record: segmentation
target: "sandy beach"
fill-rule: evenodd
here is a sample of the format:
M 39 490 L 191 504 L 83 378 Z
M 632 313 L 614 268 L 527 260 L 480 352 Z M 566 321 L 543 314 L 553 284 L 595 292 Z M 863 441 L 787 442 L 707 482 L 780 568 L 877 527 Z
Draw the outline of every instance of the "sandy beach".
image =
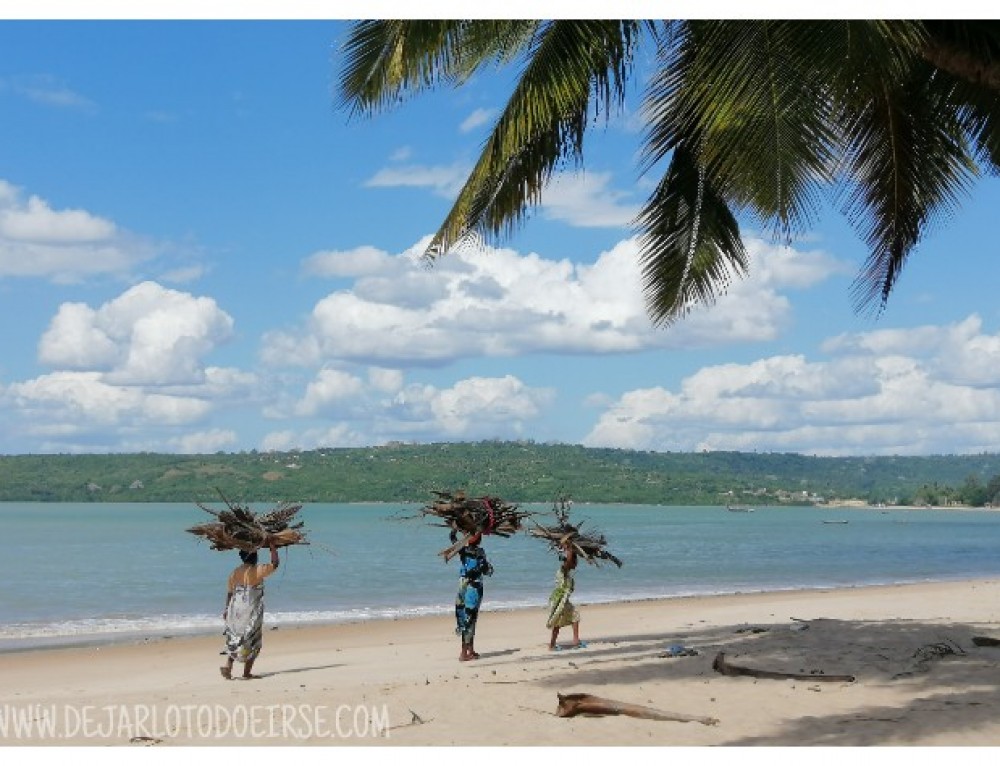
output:
M 550 652 L 542 609 L 491 613 L 487 596 L 476 637 L 480 660 L 460 664 L 452 618 L 436 617 L 267 631 L 256 680 L 226 681 L 219 675 L 221 636 L 145 640 L 122 644 L 16 652 L 0 655 L 0 745 L 112 745 L 167 748 L 180 745 L 379 746 L 513 745 L 796 746 L 1000 745 L 1000 648 L 975 645 L 973 636 L 1000 637 L 1000 579 L 963 582 L 689 598 L 581 607 L 585 648 Z M 582 694 L 661 711 L 667 721 L 620 715 L 557 717 L 558 694 Z M 723 675 L 712 667 L 720 652 L 728 665 L 768 672 L 806 675 L 799 679 Z M 693 651 L 672 657 L 670 646 Z M 854 676 L 854 680 L 831 680 L 824 676 Z

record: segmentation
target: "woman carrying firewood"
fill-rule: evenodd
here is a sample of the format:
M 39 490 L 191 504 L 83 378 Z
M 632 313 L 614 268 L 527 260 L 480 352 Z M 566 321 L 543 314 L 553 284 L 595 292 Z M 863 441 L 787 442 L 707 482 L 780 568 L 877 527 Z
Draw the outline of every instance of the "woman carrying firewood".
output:
M 562 551 L 560 555 L 560 566 L 556 574 L 556 585 L 549 598 L 549 612 L 546 626 L 551 629 L 549 649 L 554 652 L 565 648 L 581 648 L 587 645 L 580 640 L 579 633 L 580 614 L 576 607 L 571 603 L 570 598 L 575 586 L 573 571 L 577 565 L 577 555 L 573 541 L 567 538 L 561 543 Z M 573 643 L 560 646 L 557 642 L 560 629 L 571 625 L 573 629 Z
M 231 680 L 234 661 L 244 662 L 243 679 L 260 678 L 252 674 L 253 665 L 262 648 L 264 580 L 278 568 L 280 562 L 274 542 L 269 541 L 271 560 L 269 564 L 258 564 L 257 551 L 238 551 L 242 562 L 229 576 L 225 610 L 222 615 L 225 622 L 225 634 L 226 649 L 223 653 L 228 654 L 227 664 L 219 669 L 226 680 Z
M 484 550 L 479 546 L 482 536 L 480 532 L 475 532 L 468 539 L 463 547 L 459 550 L 460 564 L 460 579 L 455 608 L 457 626 L 455 631 L 461 638 L 461 652 L 458 660 L 463 661 L 478 659 L 480 655 L 474 650 L 474 640 L 478 616 L 483 596 L 483 576 L 492 576 L 493 568 L 486 558 Z M 453 542 L 457 541 L 457 532 L 453 530 L 451 536 Z

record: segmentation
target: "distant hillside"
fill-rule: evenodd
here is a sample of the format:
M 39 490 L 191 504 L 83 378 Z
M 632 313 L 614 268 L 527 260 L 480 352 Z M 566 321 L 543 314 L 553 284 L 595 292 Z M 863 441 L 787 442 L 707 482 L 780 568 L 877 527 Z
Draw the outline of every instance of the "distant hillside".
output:
M 0 456 L 0 501 L 189 502 L 218 500 L 217 489 L 241 502 L 357 502 L 362 501 L 425 502 L 433 490 L 463 488 L 474 494 L 493 493 L 513 502 L 548 502 L 565 493 L 578 502 L 715 505 L 733 502 L 764 504 L 800 504 L 833 499 L 860 499 L 872 503 L 946 502 L 971 487 L 981 490 L 1000 473 L 1000 455 L 824 458 L 792 454 L 763 454 L 734 452 L 664 453 L 516 442 L 401 444 L 363 448 L 322 449 L 302 452 L 194 455 L 150 454 Z

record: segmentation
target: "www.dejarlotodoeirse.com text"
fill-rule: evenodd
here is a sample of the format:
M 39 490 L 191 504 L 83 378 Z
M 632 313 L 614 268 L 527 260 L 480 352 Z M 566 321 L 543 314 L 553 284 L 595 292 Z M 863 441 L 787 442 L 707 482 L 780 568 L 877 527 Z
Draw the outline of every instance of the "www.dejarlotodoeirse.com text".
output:
M 331 739 L 388 738 L 390 729 L 387 705 L 335 705 L 287 704 L 245 705 L 195 704 L 159 706 L 154 704 L 106 705 L 36 704 L 15 705 L 4 704 L 0 706 L 0 742 L 19 740 L 154 738 L 172 737 L 190 739 L 285 739 L 290 740 Z

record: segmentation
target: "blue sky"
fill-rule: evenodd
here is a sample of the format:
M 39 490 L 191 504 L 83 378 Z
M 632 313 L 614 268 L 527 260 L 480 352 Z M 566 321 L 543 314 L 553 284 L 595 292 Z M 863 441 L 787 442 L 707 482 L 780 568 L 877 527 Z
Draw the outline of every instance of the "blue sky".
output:
M 862 243 L 832 206 L 806 237 L 784 248 L 744 223 L 752 273 L 718 303 L 666 329 L 654 329 L 645 316 L 629 222 L 651 186 L 635 164 L 640 137 L 634 108 L 591 134 L 585 172 L 561 174 L 523 226 L 499 248 L 445 257 L 429 269 L 417 257 L 446 212 L 504 98 L 508 74 L 482 75 L 461 89 L 430 92 L 371 119 L 338 110 L 336 88 L 344 21 L 32 21 L 0 20 L 0 174 L 0 453 L 211 452 L 490 439 L 519 439 L 665 451 L 732 449 L 832 455 L 994 452 L 1000 444 L 1000 310 L 995 296 L 1000 259 L 995 223 L 1000 197 L 998 179 L 979 180 L 957 215 L 934 229 L 909 262 L 886 311 L 878 319 L 854 314 L 848 289 L 866 254 Z

